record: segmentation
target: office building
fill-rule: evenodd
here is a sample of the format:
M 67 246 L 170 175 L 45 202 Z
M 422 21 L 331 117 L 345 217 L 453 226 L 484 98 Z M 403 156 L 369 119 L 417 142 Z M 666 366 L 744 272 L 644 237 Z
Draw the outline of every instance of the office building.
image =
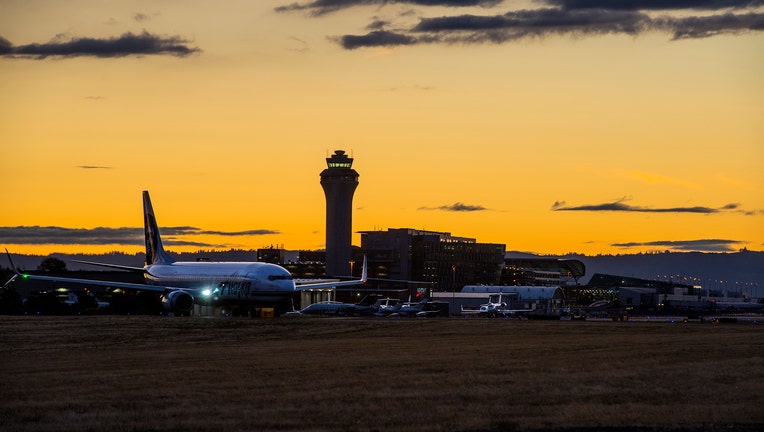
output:
M 474 238 L 454 237 L 450 233 L 419 230 L 407 228 L 400 228 L 383 231 L 361 231 L 361 252 L 368 256 L 369 277 L 426 282 L 429 289 L 444 291 L 458 291 L 466 284 L 498 284 L 504 264 L 505 245 L 497 244 L 478 243 Z

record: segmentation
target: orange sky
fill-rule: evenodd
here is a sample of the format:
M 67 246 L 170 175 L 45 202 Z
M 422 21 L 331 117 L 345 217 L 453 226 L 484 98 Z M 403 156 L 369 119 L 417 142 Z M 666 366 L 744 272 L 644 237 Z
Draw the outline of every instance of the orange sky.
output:
M 0 244 L 16 253 L 142 251 L 141 234 L 118 229 L 142 227 L 140 191 L 150 190 L 160 227 L 194 227 L 194 231 L 163 230 L 171 249 L 283 246 L 289 249 L 319 249 L 324 243 L 324 197 L 318 180 L 327 155 L 339 148 L 353 153 L 361 181 L 354 199 L 354 231 L 406 227 L 443 231 L 484 242 L 507 244 L 507 249 L 544 253 L 619 253 L 662 250 L 760 250 L 764 249 L 764 35 L 760 30 L 764 9 L 730 1 L 742 7 L 716 10 L 702 7 L 624 11 L 576 9 L 572 0 L 538 2 L 478 1 L 471 7 L 427 7 L 415 1 L 346 1 L 336 10 L 321 9 L 322 0 L 297 2 L 300 10 L 275 10 L 295 1 L 173 2 L 31 1 L 0 1 L 0 200 Z

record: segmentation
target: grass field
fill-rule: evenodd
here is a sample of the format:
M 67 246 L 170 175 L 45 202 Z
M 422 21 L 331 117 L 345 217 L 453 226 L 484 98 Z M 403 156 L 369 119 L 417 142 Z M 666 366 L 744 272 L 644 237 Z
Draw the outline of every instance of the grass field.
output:
M 570 430 L 631 431 L 764 430 L 764 325 L 691 323 L 538 321 L 471 319 L 334 319 L 284 317 L 275 319 L 189 318 L 106 316 L 58 317 L 0 316 L 0 431 L 62 431 L 95 430 L 124 431 L 260 431 L 435 431 Z

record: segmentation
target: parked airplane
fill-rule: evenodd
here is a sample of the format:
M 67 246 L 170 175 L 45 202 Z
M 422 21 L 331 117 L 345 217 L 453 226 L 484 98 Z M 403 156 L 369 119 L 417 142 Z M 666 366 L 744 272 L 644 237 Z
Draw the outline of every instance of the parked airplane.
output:
M 358 316 L 371 314 L 376 310 L 378 310 L 381 300 L 379 295 L 371 294 L 366 296 L 357 303 L 348 303 L 333 301 L 325 301 L 311 304 L 299 311 L 289 312 L 292 315 L 312 315 L 335 316 Z
M 258 262 L 175 262 L 164 250 L 148 191 L 143 191 L 144 223 L 146 250 L 146 266 L 136 267 L 86 262 L 90 264 L 144 273 L 146 285 L 112 281 L 81 279 L 25 274 L 20 274 L 13 263 L 10 253 L 6 250 L 11 266 L 16 273 L 6 285 L 18 277 L 32 279 L 95 285 L 132 290 L 148 291 L 159 293 L 165 310 L 182 315 L 189 314 L 195 304 L 234 307 L 245 311 L 258 307 L 273 307 L 279 310 L 291 310 L 293 292 L 302 290 L 364 284 L 367 279 L 367 262 L 364 256 L 361 280 L 355 280 L 296 284 L 291 274 L 284 268 L 274 264 Z
M 394 298 L 381 298 L 374 303 L 371 308 L 373 314 L 380 316 L 386 316 L 392 312 L 396 308 L 399 303 L 401 303 L 400 299 Z
M 491 297 L 488 302 L 489 303 L 481 304 L 478 309 L 466 309 L 462 305 L 461 312 L 463 315 L 474 314 L 482 315 L 491 316 L 495 315 L 497 310 L 502 309 L 506 307 L 506 303 L 502 301 L 502 294 L 500 291 L 497 302 L 493 302 Z
M 502 301 L 503 292 L 500 292 L 498 296 L 498 301 L 494 302 L 493 300 L 493 296 L 490 297 L 488 303 L 481 304 L 478 309 L 466 309 L 462 305 L 461 312 L 462 315 L 477 315 L 490 317 L 501 316 L 507 316 L 520 315 L 533 311 L 529 309 L 507 309 L 507 303 Z
M 409 301 L 404 303 L 400 303 L 386 311 L 377 312 L 375 315 L 379 316 L 396 317 L 424 317 L 445 315 L 447 311 L 445 308 L 438 307 L 438 304 L 434 303 L 428 298 L 426 298 L 416 302 Z

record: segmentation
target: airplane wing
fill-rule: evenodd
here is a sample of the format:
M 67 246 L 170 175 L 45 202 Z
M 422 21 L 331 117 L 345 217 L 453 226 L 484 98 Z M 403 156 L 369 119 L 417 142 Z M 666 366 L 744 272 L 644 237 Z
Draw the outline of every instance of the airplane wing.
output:
M 17 273 L 16 277 L 23 279 L 41 280 L 68 283 L 75 283 L 89 285 L 93 285 L 135 290 L 139 290 L 157 292 L 163 292 L 177 290 L 181 290 L 188 291 L 188 289 L 177 287 L 173 287 L 141 284 L 122 282 L 101 280 L 97 280 L 73 278 L 48 276 Z
M 335 288 L 339 286 L 346 286 L 361 285 L 366 283 L 366 280 L 361 279 L 357 280 L 342 281 L 326 282 L 322 282 L 301 284 L 295 286 L 295 290 L 298 291 L 311 289 L 330 288 Z
M 364 254 L 364 256 L 361 279 L 355 280 L 342 281 L 330 282 L 324 282 L 310 283 L 298 285 L 295 286 L 295 290 L 298 291 L 311 289 L 330 288 L 335 288 L 341 286 L 345 286 L 362 285 L 366 283 L 368 279 L 367 258 Z
M 70 260 L 73 262 L 95 266 L 111 268 L 136 272 L 145 272 L 145 267 L 140 267 L 128 266 L 115 264 L 103 263 L 87 261 L 79 260 Z
M 8 250 L 6 248 L 6 253 L 10 262 L 11 267 L 15 274 L 4 286 L 6 286 L 18 278 L 25 279 L 39 280 L 90 285 L 104 286 L 108 287 L 117 288 L 158 292 L 163 292 L 177 290 L 188 290 L 178 287 L 173 287 L 141 284 L 112 281 L 73 278 L 53 276 L 48 276 L 28 274 L 21 273 L 16 267 Z

